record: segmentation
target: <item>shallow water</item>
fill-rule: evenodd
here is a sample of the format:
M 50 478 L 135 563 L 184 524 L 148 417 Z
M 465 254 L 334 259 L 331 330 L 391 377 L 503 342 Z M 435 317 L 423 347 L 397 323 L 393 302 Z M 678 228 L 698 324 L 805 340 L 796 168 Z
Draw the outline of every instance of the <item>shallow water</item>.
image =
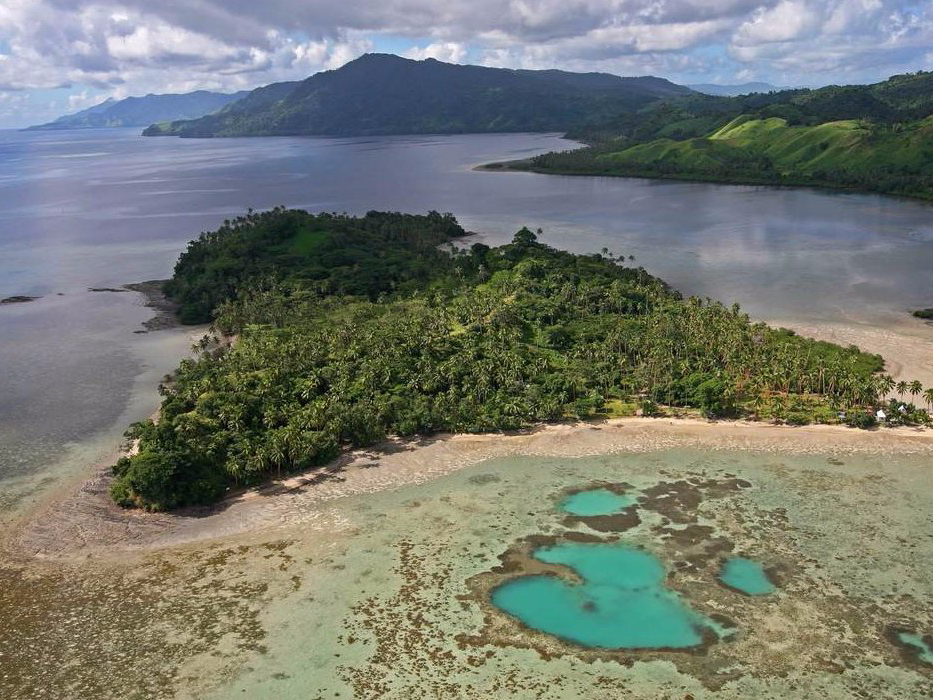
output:
M 710 621 L 695 612 L 664 587 L 665 571 L 659 560 L 650 553 L 622 544 L 589 544 L 563 543 L 557 546 L 537 549 L 532 555 L 543 562 L 565 566 L 582 578 L 580 584 L 571 584 L 552 576 L 525 576 L 506 583 L 493 591 L 492 603 L 530 627 L 591 648 L 616 649 L 691 648 L 704 642 L 700 628 L 711 627 Z
M 748 595 L 757 596 L 771 594 L 777 589 L 766 573 L 762 564 L 756 561 L 742 557 L 731 557 L 724 562 L 719 574 L 719 578 L 725 585 L 738 590 Z
M 556 700 L 614 696 L 661 697 L 672 688 L 698 699 L 763 697 L 847 699 L 869 690 L 872 697 L 899 700 L 924 698 L 933 688 L 933 679 L 900 664 L 898 650 L 883 637 L 884 624 L 899 616 L 915 619 L 923 629 L 933 624 L 933 495 L 927 458 L 898 457 L 896 473 L 889 469 L 890 457 L 825 458 L 670 450 L 655 453 L 566 459 L 519 457 L 492 460 L 425 484 L 322 504 L 319 520 L 277 534 L 293 543 L 284 549 L 294 560 L 278 578 L 301 577 L 300 588 L 273 601 L 261 615 L 266 649 L 209 696 L 213 698 L 446 698 L 501 697 Z M 592 481 L 629 483 L 641 493 L 658 483 L 659 473 L 671 482 L 682 478 L 722 480 L 736 475 L 749 480 L 752 487 L 724 495 L 706 494 L 696 512 L 699 524 L 714 528 L 703 542 L 726 538 L 740 550 L 785 567 L 785 596 L 743 596 L 718 584 L 719 555 L 701 555 L 704 569 L 683 569 L 678 562 L 704 551 L 658 535 L 664 517 L 644 510 L 642 525 L 621 535 L 625 543 L 654 553 L 669 571 L 664 583 L 699 615 L 729 618 L 716 623 L 738 630 L 709 647 L 705 653 L 629 651 L 614 659 L 584 656 L 578 645 L 554 646 L 550 634 L 534 640 L 523 630 L 487 629 L 484 621 L 491 610 L 472 594 L 467 581 L 500 565 L 499 557 L 520 539 L 545 533 L 556 538 L 568 533 L 555 517 L 553 497 Z M 658 563 L 649 557 L 632 570 L 644 582 L 657 581 Z M 826 656 L 851 667 L 845 675 L 826 668 Z M 911 548 L 890 548 L 891 537 L 911 538 Z M 606 571 L 584 566 L 582 573 L 599 579 Z M 207 658 L 193 661 L 192 669 L 210 668 Z
M 927 457 L 889 457 L 789 457 L 777 454 L 668 450 L 650 453 L 564 458 L 513 457 L 492 460 L 422 484 L 319 503 L 293 524 L 251 536 L 111 563 L 37 564 L 27 577 L 8 575 L 0 562 L 0 606 L 16 613 L 0 617 L 4 697 L 155 698 L 421 700 L 509 697 L 521 700 L 566 700 L 582 698 L 692 696 L 698 700 L 735 700 L 751 697 L 917 700 L 933 694 L 933 677 L 916 664 L 907 665 L 883 631 L 891 621 L 910 620 L 922 631 L 933 627 L 933 495 Z M 488 626 L 495 611 L 468 583 L 501 565 L 501 555 L 528 536 L 569 536 L 554 508 L 560 494 L 589 483 L 626 483 L 645 494 L 661 479 L 672 485 L 688 479 L 702 484 L 699 505 L 686 515 L 696 518 L 696 545 L 687 524 L 665 524 L 657 502 L 640 507 L 642 524 L 622 534 L 624 542 L 658 556 L 667 571 L 664 584 L 693 609 L 737 630 L 703 651 L 589 650 L 519 628 Z M 783 570 L 781 596 L 745 596 L 721 586 L 716 579 L 723 543 Z M 736 491 L 717 488 L 738 475 L 751 485 Z M 634 569 L 656 581 L 657 563 Z
M 561 510 L 573 515 L 586 517 L 590 516 L 609 515 L 621 512 L 635 503 L 635 498 L 626 494 L 620 494 L 605 488 L 600 488 L 576 492 L 565 498 L 560 505 Z

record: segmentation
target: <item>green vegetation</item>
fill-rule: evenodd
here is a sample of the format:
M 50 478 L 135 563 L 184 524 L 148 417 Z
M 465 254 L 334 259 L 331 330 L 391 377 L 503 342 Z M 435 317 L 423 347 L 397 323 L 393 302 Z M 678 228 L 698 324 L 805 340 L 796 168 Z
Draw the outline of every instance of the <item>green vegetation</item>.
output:
M 912 395 L 917 386 L 896 384 L 881 375 L 881 358 L 751 322 L 736 306 L 681 296 L 641 269 L 629 267 L 616 255 L 576 255 L 543 246 L 529 229 L 519 230 L 511 244 L 493 248 L 477 243 L 464 250 L 441 246 L 463 233 L 450 215 L 413 216 L 373 213 L 357 218 L 278 209 L 245 217 L 203 236 L 182 255 L 169 289 L 191 318 L 201 318 L 213 304 L 214 331 L 237 339 L 233 344 L 204 342 L 198 360 L 186 360 L 165 387 L 160 421 L 135 424 L 127 435 L 140 441 L 138 455 L 121 459 L 114 469 L 113 496 L 121 504 L 163 509 L 217 500 L 227 489 L 328 462 L 346 447 L 372 444 L 392 434 L 406 436 L 442 431 L 479 432 L 521 428 L 544 421 L 692 409 L 710 416 L 766 416 L 790 422 L 837 421 L 837 410 L 866 413 L 884 395 L 899 388 Z
M 928 308 L 919 310 L 913 312 L 913 315 L 918 318 L 925 319 L 933 319 L 933 308 Z
M 322 296 L 351 295 L 375 300 L 380 294 L 391 292 L 402 293 L 420 288 L 429 280 L 451 269 L 451 257 L 440 246 L 466 234 L 453 217 L 432 212 L 425 216 L 372 212 L 361 218 L 327 214 L 311 216 L 304 212 L 276 209 L 263 213 L 253 213 L 224 223 L 217 231 L 207 232 L 190 244 L 176 265 L 173 277 L 166 285 L 165 293 L 180 304 L 179 316 L 183 323 L 201 323 L 210 321 L 214 310 L 224 301 L 236 299 L 240 291 L 256 280 L 274 279 L 287 282 L 291 287 L 313 290 Z
M 694 95 L 649 106 L 602 123 L 573 131 L 570 135 L 590 143 L 590 148 L 543 155 L 512 167 L 550 173 L 640 176 L 757 184 L 828 186 L 933 199 L 933 73 L 919 73 L 894 77 L 875 85 L 837 87 L 724 97 Z
M 526 131 L 563 131 L 643 107 L 665 97 L 690 94 L 690 90 L 656 77 L 625 78 L 599 73 L 580 74 L 554 70 L 513 70 L 444 63 L 433 59 L 417 61 L 386 54 L 367 54 L 334 71 L 324 71 L 297 83 L 277 83 L 259 89 L 215 114 L 194 120 L 153 125 L 145 130 L 144 135 L 176 135 L 187 137 L 308 134 L 341 136 L 387 134 L 507 132 Z

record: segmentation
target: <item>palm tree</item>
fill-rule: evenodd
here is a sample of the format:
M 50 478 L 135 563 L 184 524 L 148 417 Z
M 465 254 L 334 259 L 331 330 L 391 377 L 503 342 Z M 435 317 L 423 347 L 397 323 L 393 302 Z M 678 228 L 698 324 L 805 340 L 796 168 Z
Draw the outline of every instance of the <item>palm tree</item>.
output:
M 904 394 L 908 393 L 909 385 L 907 381 L 902 380 L 896 383 L 896 390 L 899 396 L 903 399 Z
M 913 398 L 923 393 L 923 386 L 921 382 L 917 380 L 910 382 L 909 392 Z
M 885 375 L 881 377 L 879 388 L 882 398 L 886 398 L 896 386 L 895 380 L 889 375 Z

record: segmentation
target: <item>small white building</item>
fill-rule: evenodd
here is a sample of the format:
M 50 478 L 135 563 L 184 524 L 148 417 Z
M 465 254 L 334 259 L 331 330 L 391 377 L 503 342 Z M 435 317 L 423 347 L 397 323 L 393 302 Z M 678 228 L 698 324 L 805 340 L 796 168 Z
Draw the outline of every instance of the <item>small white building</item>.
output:
M 877 414 L 876 412 L 876 417 L 878 421 L 885 421 L 887 417 L 885 413 L 882 409 L 878 409 Z

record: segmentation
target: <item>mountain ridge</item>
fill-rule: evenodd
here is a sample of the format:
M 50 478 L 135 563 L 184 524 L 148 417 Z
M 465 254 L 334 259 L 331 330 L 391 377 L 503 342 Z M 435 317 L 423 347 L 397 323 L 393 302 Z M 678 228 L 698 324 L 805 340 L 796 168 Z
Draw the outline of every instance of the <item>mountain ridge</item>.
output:
M 128 97 L 118 101 L 111 97 L 93 106 L 72 114 L 64 115 L 51 122 L 30 126 L 26 130 L 48 130 L 146 126 L 154 121 L 171 120 L 204 116 L 246 96 L 249 91 L 241 91 L 234 93 L 222 93 L 202 90 L 185 93 L 167 93 Z
M 602 73 L 574 73 L 556 70 L 520 70 L 445 63 L 432 58 L 418 61 L 389 54 L 365 54 L 337 69 L 319 72 L 297 83 L 274 83 L 254 91 L 216 113 L 197 119 L 154 124 L 145 130 L 144 135 L 174 135 L 190 137 L 278 135 L 311 135 L 338 136 L 419 133 L 468 133 L 566 130 L 593 120 L 641 108 L 662 98 L 693 94 L 690 89 L 653 76 L 623 77 Z

